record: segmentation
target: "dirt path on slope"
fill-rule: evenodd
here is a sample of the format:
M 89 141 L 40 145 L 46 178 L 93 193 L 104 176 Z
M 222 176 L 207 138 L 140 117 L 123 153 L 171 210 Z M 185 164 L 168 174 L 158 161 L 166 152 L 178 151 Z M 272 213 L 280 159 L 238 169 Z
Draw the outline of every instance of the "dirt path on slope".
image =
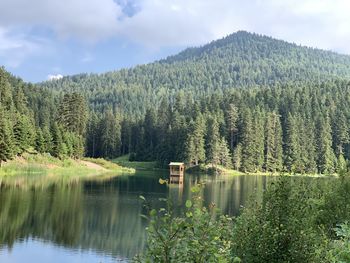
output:
M 84 164 L 87 167 L 91 169 L 97 170 L 100 171 L 106 171 L 108 170 L 100 165 L 96 164 L 92 162 L 81 160 L 80 159 L 80 163 Z

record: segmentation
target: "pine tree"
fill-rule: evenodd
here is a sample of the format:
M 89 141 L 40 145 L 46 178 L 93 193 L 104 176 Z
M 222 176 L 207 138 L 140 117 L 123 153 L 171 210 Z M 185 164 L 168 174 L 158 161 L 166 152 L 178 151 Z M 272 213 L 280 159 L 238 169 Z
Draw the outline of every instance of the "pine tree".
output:
M 196 118 L 195 122 L 192 122 L 186 143 L 186 154 L 188 163 L 192 164 L 197 165 L 201 162 L 205 162 L 205 125 L 204 118 L 200 115 Z
M 286 168 L 288 172 L 298 172 L 301 165 L 300 154 L 300 149 L 297 125 L 296 118 L 289 113 L 286 121 L 285 136 L 284 162 Z
M 231 154 L 226 140 L 225 137 L 222 137 L 219 142 L 219 161 L 220 165 L 221 165 L 228 168 L 232 167 Z
M 328 114 L 327 114 L 325 118 L 319 118 L 317 129 L 318 133 L 318 169 L 320 173 L 327 174 L 333 173 L 335 169 L 334 165 L 335 163 L 335 156 L 332 147 L 332 138 L 330 122 Z
M 234 169 L 239 171 L 241 167 L 242 163 L 242 147 L 240 143 L 239 142 L 233 152 L 232 160 L 233 166 Z
M 4 107 L 4 110 L 11 110 L 13 106 L 13 103 L 11 89 L 10 83 L 9 83 L 7 74 L 2 66 L 1 68 L 0 66 L 0 106 Z
M 233 150 L 234 142 L 234 136 L 237 131 L 238 110 L 234 104 L 229 104 L 229 106 L 227 114 L 227 121 L 230 134 L 230 149 Z
M 105 157 L 112 158 L 116 157 L 120 155 L 121 141 L 121 133 L 120 120 L 115 117 L 112 111 L 113 110 L 107 110 L 103 116 L 100 122 L 99 128 L 101 132 L 101 150 L 100 152 L 101 156 Z
M 45 126 L 42 130 L 42 132 L 44 140 L 44 148 L 43 152 L 48 153 L 52 153 L 53 149 L 53 139 L 50 130 L 48 126 Z
M 57 123 L 55 122 L 52 127 L 52 133 L 51 131 L 52 137 L 52 147 L 51 154 L 56 157 L 60 158 L 64 158 L 67 152 L 67 150 L 66 146 L 63 141 L 62 131 L 61 130 Z
M 266 119 L 265 130 L 266 130 L 265 137 L 265 162 L 264 167 L 266 171 L 276 172 L 277 171 L 281 171 L 282 167 L 282 155 L 283 157 L 282 148 L 282 130 L 280 120 L 278 115 L 274 112 L 269 113 Z
M 220 163 L 220 143 L 219 126 L 217 121 L 215 117 L 210 119 L 208 127 L 207 138 L 207 155 L 206 153 L 207 158 L 207 162 L 213 164 L 211 165 L 215 166 Z
M 336 172 L 340 175 L 345 175 L 347 171 L 347 162 L 342 154 L 340 154 L 337 161 L 337 167 Z
M 41 129 L 42 128 L 38 128 L 36 134 L 35 147 L 36 151 L 40 152 L 38 153 L 42 153 L 46 152 L 45 141 L 43 133 Z
M 4 109 L 0 107 L 0 168 L 2 163 L 2 162 L 11 159 L 14 155 L 14 150 L 13 137 L 11 131 L 10 124 L 8 120 L 5 115 Z
M 246 109 L 244 114 L 242 128 L 242 139 L 241 143 L 242 151 L 242 159 L 241 170 L 245 172 L 250 172 L 255 171 L 255 158 L 254 160 L 255 152 L 255 133 L 253 129 L 252 116 L 250 109 Z
M 254 156 L 253 154 L 254 162 L 254 171 L 261 171 L 264 163 L 264 137 L 265 139 L 264 130 L 265 118 L 264 113 L 259 110 L 254 111 L 253 134 L 253 142 Z
M 344 145 L 348 143 L 349 143 L 350 139 L 349 134 L 348 122 L 343 112 L 339 110 L 338 110 L 335 117 L 334 124 L 334 138 L 335 150 L 338 156 L 344 154 Z
M 25 151 L 31 146 L 34 146 L 36 137 L 34 125 L 32 124 L 30 119 L 26 115 L 16 114 L 16 121 L 13 128 L 14 137 L 14 141 L 16 146 L 16 154 L 21 154 Z
M 86 102 L 83 96 L 77 93 L 70 94 L 65 94 L 59 105 L 58 110 L 57 122 L 66 130 L 76 133 L 80 135 L 85 135 L 86 130 L 86 126 L 88 118 L 88 114 Z

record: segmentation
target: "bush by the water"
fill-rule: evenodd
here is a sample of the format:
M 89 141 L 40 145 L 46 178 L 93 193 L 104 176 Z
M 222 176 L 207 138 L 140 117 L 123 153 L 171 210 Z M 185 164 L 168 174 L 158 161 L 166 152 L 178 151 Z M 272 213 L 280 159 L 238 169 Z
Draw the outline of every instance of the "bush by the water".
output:
M 220 215 L 214 204 L 204 208 L 201 192 L 203 189 L 201 185 L 192 188 L 193 198 L 186 202 L 186 208 L 181 216 L 175 216 L 171 203 L 167 202 L 166 207 L 157 210 L 149 208 L 146 218 L 149 219 L 147 248 L 143 254 L 135 257 L 135 262 L 250 262 L 256 263 L 289 262 L 350 262 L 350 226 L 348 222 L 350 218 L 350 178 L 344 177 L 329 180 L 321 179 L 304 180 L 282 176 L 267 187 L 261 202 L 251 200 L 247 206 L 242 209 L 241 215 L 236 218 Z

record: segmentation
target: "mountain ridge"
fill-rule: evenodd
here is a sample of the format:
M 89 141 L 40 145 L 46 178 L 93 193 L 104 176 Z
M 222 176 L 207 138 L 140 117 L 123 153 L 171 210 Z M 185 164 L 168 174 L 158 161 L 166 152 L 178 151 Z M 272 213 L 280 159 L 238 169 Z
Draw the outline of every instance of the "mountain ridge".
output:
M 133 111 L 135 106 L 131 102 L 142 101 L 146 104 L 158 105 L 162 97 L 174 97 L 178 92 L 182 91 L 194 97 L 206 96 L 214 93 L 221 94 L 231 89 L 236 88 L 265 87 L 287 85 L 296 85 L 308 83 L 320 83 L 330 80 L 342 79 L 350 80 L 350 56 L 323 50 L 300 46 L 281 40 L 244 31 L 240 31 L 219 40 L 214 41 L 201 47 L 186 49 L 178 54 L 152 63 L 100 74 L 83 74 L 63 77 L 59 80 L 44 82 L 38 85 L 57 92 L 80 92 L 85 94 L 91 104 L 102 110 L 110 105 L 114 108 L 120 108 L 126 111 Z M 137 106 L 138 110 L 144 113 L 146 108 L 142 106 Z

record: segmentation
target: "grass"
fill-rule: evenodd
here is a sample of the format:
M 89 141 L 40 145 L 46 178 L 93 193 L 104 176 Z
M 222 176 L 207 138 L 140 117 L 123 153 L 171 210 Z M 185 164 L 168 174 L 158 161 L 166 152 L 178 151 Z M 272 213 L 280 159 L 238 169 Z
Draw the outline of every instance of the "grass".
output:
M 153 161 L 148 162 L 130 161 L 129 160 L 129 155 L 124 155 L 112 160 L 112 162 L 113 162 L 123 167 L 126 167 L 131 168 L 137 170 L 158 170 L 161 168 L 157 168 L 157 162 Z
M 106 159 L 100 158 L 86 158 L 88 157 L 82 159 L 85 161 L 87 161 L 99 165 L 108 170 L 116 171 L 120 171 L 134 173 L 135 171 L 135 169 L 130 167 L 122 166 L 114 162 L 105 160 Z
M 67 176 L 71 175 L 78 176 L 89 176 L 101 174 L 109 172 L 132 173 L 136 171 L 132 169 L 122 167 L 114 163 L 101 159 L 86 158 L 82 161 L 68 158 L 62 160 L 51 156 L 50 154 L 26 154 L 4 163 L 0 169 L 0 177 L 27 174 L 25 175 L 37 174 L 58 175 Z
M 222 174 L 234 176 L 245 175 L 255 175 L 272 176 L 276 176 L 284 173 L 279 172 L 265 172 L 261 171 L 253 172 L 243 172 L 223 167 L 223 166 L 218 165 L 214 168 L 211 164 L 199 164 L 201 165 L 191 167 L 186 169 L 186 172 L 196 174 Z M 290 173 L 285 173 L 285 175 L 290 176 L 299 176 L 316 177 L 337 176 L 339 176 L 336 174 L 332 174 L 328 175 L 322 174 L 310 174 Z

